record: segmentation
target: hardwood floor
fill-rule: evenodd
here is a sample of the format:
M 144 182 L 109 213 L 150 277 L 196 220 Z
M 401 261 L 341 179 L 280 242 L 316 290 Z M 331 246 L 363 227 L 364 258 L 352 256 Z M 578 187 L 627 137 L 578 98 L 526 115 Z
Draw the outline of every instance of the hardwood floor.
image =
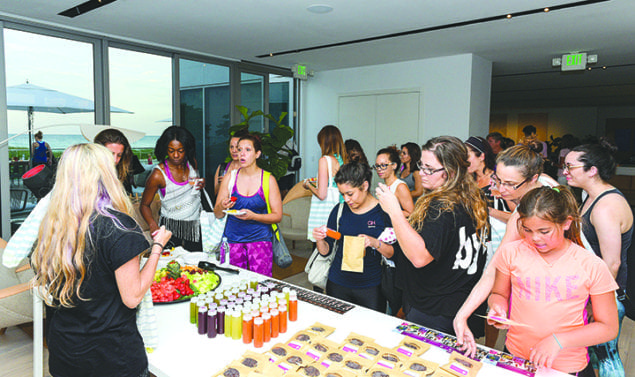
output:
M 32 364 L 33 360 L 32 355 L 32 338 L 25 332 L 17 327 L 11 327 L 6 330 L 5 334 L 0 335 L 0 377 L 27 377 L 32 375 Z M 626 377 L 635 377 L 635 322 L 625 317 L 623 324 L 619 343 L 620 351 L 620 355 L 626 371 Z M 310 243 L 306 242 L 296 242 L 296 249 L 291 249 L 290 244 L 288 245 L 291 252 L 300 256 L 308 258 L 312 252 Z M 306 273 L 302 272 L 285 279 L 287 282 L 298 285 L 311 290 L 311 285 L 307 282 Z M 45 375 L 48 375 L 48 352 L 45 348 L 44 353 L 44 367 Z M 497 348 L 502 347 L 504 334 L 500 334 L 497 344 Z

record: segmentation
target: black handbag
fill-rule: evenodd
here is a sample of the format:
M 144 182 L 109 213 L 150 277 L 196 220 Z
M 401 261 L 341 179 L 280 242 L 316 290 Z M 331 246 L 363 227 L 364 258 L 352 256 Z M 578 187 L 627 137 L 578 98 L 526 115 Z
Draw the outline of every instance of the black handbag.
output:
M 388 265 L 382 258 L 382 268 L 381 287 L 381 291 L 384 296 L 389 302 L 393 302 L 395 298 L 395 282 L 396 268 Z

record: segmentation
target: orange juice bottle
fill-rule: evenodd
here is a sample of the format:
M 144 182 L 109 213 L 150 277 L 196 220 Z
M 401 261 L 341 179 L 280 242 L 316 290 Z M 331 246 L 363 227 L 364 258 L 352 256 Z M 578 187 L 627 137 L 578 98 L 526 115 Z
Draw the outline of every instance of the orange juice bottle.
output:
M 298 303 L 296 291 L 291 291 L 289 295 L 289 307 L 288 309 L 289 321 L 296 321 L 298 317 Z
M 264 336 L 264 322 L 262 318 L 258 317 L 253 320 L 254 322 L 253 335 L 254 343 L 254 347 L 256 348 L 260 348 L 263 346 Z

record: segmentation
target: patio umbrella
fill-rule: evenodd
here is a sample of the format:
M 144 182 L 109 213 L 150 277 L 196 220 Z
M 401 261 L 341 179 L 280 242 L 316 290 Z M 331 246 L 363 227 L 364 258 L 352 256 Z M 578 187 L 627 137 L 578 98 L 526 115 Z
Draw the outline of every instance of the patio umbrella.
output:
M 104 130 L 109 129 L 115 129 L 121 131 L 124 135 L 130 144 L 132 144 L 145 136 L 145 132 L 138 131 L 125 128 L 105 125 L 81 124 L 80 129 L 82 134 L 88 141 L 92 142 L 97 134 Z
M 80 97 L 50 89 L 28 83 L 7 87 L 7 109 L 27 111 L 28 115 L 29 149 L 29 155 L 31 151 L 33 124 L 33 113 L 37 112 L 58 113 L 62 114 L 71 113 L 94 112 L 94 102 Z M 119 108 L 111 106 L 109 111 L 117 113 L 132 113 L 132 112 Z

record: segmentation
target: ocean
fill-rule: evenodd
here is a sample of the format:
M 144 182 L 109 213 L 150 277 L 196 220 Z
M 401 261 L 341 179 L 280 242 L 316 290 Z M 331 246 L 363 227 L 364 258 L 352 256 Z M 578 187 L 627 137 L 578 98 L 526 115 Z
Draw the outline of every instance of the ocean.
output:
M 82 135 L 72 134 L 68 135 L 56 134 L 44 134 L 44 141 L 48 143 L 54 151 L 60 151 L 64 150 L 68 147 L 75 144 L 89 142 Z M 154 148 L 159 136 L 147 135 L 131 145 L 132 149 L 143 149 Z M 29 144 L 28 134 L 23 134 L 9 141 L 9 148 L 27 148 Z M 9 134 L 10 138 L 16 134 Z

